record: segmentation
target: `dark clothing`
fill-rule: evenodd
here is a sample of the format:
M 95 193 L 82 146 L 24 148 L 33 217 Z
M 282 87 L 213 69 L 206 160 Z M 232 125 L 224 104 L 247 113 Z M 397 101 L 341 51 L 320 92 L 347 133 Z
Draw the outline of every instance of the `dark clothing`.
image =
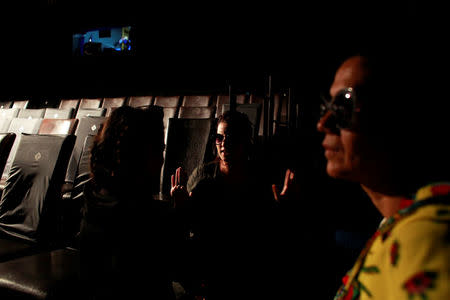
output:
M 82 274 L 89 292 L 93 296 L 92 299 L 135 299 L 143 297 L 147 299 L 174 299 L 171 279 L 172 265 L 174 258 L 172 252 L 175 248 L 176 232 L 170 208 L 161 201 L 150 199 L 136 199 L 131 193 L 128 197 L 104 196 L 96 192 L 91 182 L 85 186 L 83 214 L 80 232 L 80 247 Z
M 192 205 L 187 213 L 191 242 L 196 263 L 197 276 L 206 281 L 209 299 L 234 299 L 250 297 L 254 297 L 260 292 L 268 288 L 267 284 L 270 280 L 273 260 L 274 238 L 276 219 L 275 203 L 271 190 L 271 185 L 264 173 L 263 169 L 253 162 L 249 162 L 245 179 L 237 183 L 231 183 L 221 174 L 219 162 L 212 162 L 196 168 L 189 179 L 187 187 L 191 194 Z

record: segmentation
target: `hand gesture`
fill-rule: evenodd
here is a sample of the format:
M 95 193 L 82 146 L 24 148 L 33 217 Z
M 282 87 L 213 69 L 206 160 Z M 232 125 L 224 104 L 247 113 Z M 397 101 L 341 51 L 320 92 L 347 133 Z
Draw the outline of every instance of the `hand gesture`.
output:
M 171 176 L 171 187 L 170 194 L 174 201 L 174 206 L 176 207 L 180 207 L 186 204 L 187 199 L 188 201 L 189 195 L 186 187 L 187 179 L 187 175 L 185 171 L 180 167 L 176 169 L 176 173 L 175 174 Z
M 272 189 L 274 197 L 274 198 L 277 202 L 281 202 L 285 200 L 286 198 L 291 197 L 293 196 L 291 195 L 298 191 L 298 187 L 294 187 L 293 188 L 295 175 L 294 172 L 289 169 L 287 169 L 285 174 L 285 178 L 283 188 L 280 194 L 278 187 L 274 184 L 272 185 Z

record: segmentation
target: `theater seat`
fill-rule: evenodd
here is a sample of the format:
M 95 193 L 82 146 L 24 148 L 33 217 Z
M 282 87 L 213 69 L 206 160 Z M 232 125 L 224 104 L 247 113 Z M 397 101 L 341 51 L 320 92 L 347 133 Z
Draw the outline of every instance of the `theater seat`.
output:
M 16 137 L 16 133 L 0 133 L 0 174 L 3 173 L 7 160 Z
M 206 107 L 211 106 L 212 102 L 212 96 L 210 95 L 185 95 L 183 97 L 181 106 L 186 107 Z
M 13 103 L 11 102 L 13 101 L 1 101 L 0 104 L 0 109 L 9 108 L 11 108 Z
M 75 118 L 80 119 L 84 117 L 93 116 L 102 116 L 102 117 L 106 115 L 106 108 L 79 108 L 77 111 Z
M 69 134 L 74 134 L 79 121 L 78 119 L 43 119 L 39 129 L 38 134 L 62 134 L 60 135 Z
M 10 123 L 11 125 L 12 118 L 4 118 L 0 117 L 0 133 L 8 133 L 9 131 Z
M 69 108 L 46 108 L 43 118 L 46 119 L 70 119 L 74 117 L 74 115 L 75 109 L 71 107 Z
M 68 166 L 65 178 L 65 183 L 63 191 L 65 194 L 64 198 L 69 198 L 72 196 L 71 193 L 75 179 L 77 175 L 79 162 L 83 149 L 83 147 L 85 140 L 88 135 L 96 135 L 103 123 L 106 119 L 106 117 L 98 117 L 93 116 L 89 117 L 85 117 L 80 119 L 77 127 L 75 131 L 76 140 L 70 160 Z
M 102 103 L 102 98 L 82 98 L 80 101 L 79 105 L 79 109 L 83 109 L 88 108 L 92 109 L 93 108 L 100 108 Z
M 13 163 L 0 200 L 0 247 L 4 256 L 0 260 L 7 258 L 16 257 L 45 249 L 49 249 L 63 245 L 65 237 L 61 233 L 60 222 L 61 214 L 59 208 L 61 187 L 69 158 L 76 138 L 72 135 L 63 136 L 56 135 L 22 134 Z
M 29 100 L 13 100 L 13 103 L 12 108 L 15 108 L 26 109 L 29 103 Z
M 90 178 L 91 169 L 90 168 L 90 161 L 91 147 L 92 147 L 95 136 L 95 135 L 90 134 L 85 137 L 82 149 L 81 155 L 79 160 L 78 165 L 75 181 L 75 189 L 77 186 L 77 184 L 80 184 L 84 182 L 88 179 Z
M 185 170 L 188 176 L 200 164 L 210 159 L 212 147 L 212 140 L 211 136 L 215 123 L 215 119 L 179 119 L 173 118 L 169 120 L 167 134 L 165 159 L 162 172 L 161 185 L 161 192 L 163 197 L 167 197 L 170 191 L 171 175 L 175 173 L 176 168 L 181 167 Z
M 32 255 L 21 257 L 0 263 L 0 299 L 35 299 L 62 299 L 72 300 L 91 299 L 84 295 L 83 287 L 80 279 L 80 259 L 78 250 L 71 248 L 63 248 L 51 251 L 47 251 Z
M 58 109 L 67 109 L 72 108 L 76 111 L 78 109 L 80 101 L 80 99 L 61 99 L 59 105 Z
M 71 197 L 70 201 L 65 201 L 67 204 L 65 208 L 66 209 L 64 214 L 66 218 L 64 226 L 66 235 L 75 237 L 78 232 L 80 228 L 81 216 L 81 208 L 83 204 L 83 197 L 84 187 L 86 183 L 90 180 L 90 159 L 91 149 L 94 139 L 95 135 L 88 134 L 84 140 L 82 151 L 78 164 L 76 175 L 71 192 Z M 77 244 L 76 240 L 74 240 L 72 244 Z
M 153 105 L 153 96 L 149 95 L 145 96 L 131 96 L 129 97 L 127 105 L 133 107 L 141 107 Z
M 30 118 L 28 119 L 35 118 L 43 118 L 45 113 L 45 109 L 20 109 L 20 110 L 17 116 L 19 118 Z
M 222 114 L 224 113 L 223 106 L 225 104 L 229 104 L 230 102 L 230 100 L 229 95 L 219 94 L 216 99 L 216 117 L 218 117 Z M 239 95 L 235 95 L 237 104 L 243 104 L 248 103 L 248 98 L 247 94 L 237 94 Z
M 154 105 L 155 105 L 163 107 L 179 107 L 180 105 L 181 97 L 179 96 L 156 96 L 154 101 Z
M 163 107 L 164 117 L 163 116 L 164 134 L 165 140 L 166 142 L 168 123 L 169 125 L 169 120 L 172 118 L 177 118 L 177 114 L 178 108 L 176 107 Z
M 8 131 L 8 132 L 12 132 L 16 134 L 16 138 L 13 145 L 2 175 L 0 182 L 0 186 L 2 189 L 4 185 L 9 174 L 10 169 L 17 151 L 18 146 L 22 137 L 22 134 L 37 134 L 42 121 L 42 119 L 32 119 L 16 118 L 12 118 Z
M 189 106 L 191 107 L 185 107 L 181 106 L 179 109 L 178 118 L 187 118 L 194 119 L 196 118 L 201 119 L 205 119 L 214 118 L 215 112 L 215 107 L 210 106 L 208 107 L 195 107 Z
M 105 97 L 103 100 L 101 107 L 105 108 L 114 107 L 119 107 L 124 105 L 126 100 L 126 97 L 124 96 L 122 97 Z
M 0 109 L 0 118 L 13 118 L 17 117 L 18 114 L 20 110 L 20 108 L 2 108 L 4 109 Z
M 126 101 L 126 97 L 107 97 L 103 99 L 103 101 L 101 107 L 106 109 L 105 115 L 106 117 L 110 116 L 111 112 L 118 107 L 122 106 L 124 105 Z

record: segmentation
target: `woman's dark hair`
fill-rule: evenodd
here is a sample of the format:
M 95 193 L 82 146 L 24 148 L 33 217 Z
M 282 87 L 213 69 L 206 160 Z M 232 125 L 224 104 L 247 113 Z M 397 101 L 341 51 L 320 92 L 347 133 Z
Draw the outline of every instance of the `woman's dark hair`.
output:
M 250 155 L 252 150 L 253 144 L 253 128 L 252 124 L 249 120 L 248 116 L 244 113 L 237 111 L 227 111 L 218 117 L 216 124 L 217 124 L 216 129 L 220 123 L 225 123 L 228 125 L 227 129 L 233 136 L 233 140 L 239 141 L 239 143 L 245 146 L 248 154 Z M 215 143 L 213 149 L 215 157 L 217 156 Z
M 145 155 L 150 155 L 150 153 L 145 153 L 148 144 L 151 147 L 163 147 L 163 112 L 161 108 L 156 106 L 152 106 L 145 109 L 134 108 L 127 106 L 123 106 L 114 110 L 110 116 L 105 122 L 102 128 L 95 137 L 91 151 L 91 158 L 90 165 L 94 183 L 98 186 L 103 187 L 112 191 L 128 182 L 132 182 L 133 178 L 140 175 L 132 171 L 140 162 Z

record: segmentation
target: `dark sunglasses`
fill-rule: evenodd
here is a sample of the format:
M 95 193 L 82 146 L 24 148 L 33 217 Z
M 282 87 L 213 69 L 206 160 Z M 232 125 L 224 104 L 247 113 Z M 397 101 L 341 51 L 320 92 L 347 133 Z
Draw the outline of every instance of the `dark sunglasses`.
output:
M 232 139 L 230 135 L 226 134 L 227 135 L 221 135 L 223 134 L 216 133 L 215 136 L 215 141 L 216 145 L 218 145 L 222 144 L 226 136 L 227 141 L 231 141 Z
M 349 129 L 353 128 L 355 120 L 355 113 L 359 113 L 360 109 L 356 105 L 356 95 L 354 90 L 351 86 L 338 92 L 335 97 L 328 99 L 322 96 L 321 97 L 323 101 L 320 107 L 320 112 L 321 118 L 330 110 L 334 122 L 334 126 L 339 129 Z M 330 125 L 329 123 L 326 124 Z

